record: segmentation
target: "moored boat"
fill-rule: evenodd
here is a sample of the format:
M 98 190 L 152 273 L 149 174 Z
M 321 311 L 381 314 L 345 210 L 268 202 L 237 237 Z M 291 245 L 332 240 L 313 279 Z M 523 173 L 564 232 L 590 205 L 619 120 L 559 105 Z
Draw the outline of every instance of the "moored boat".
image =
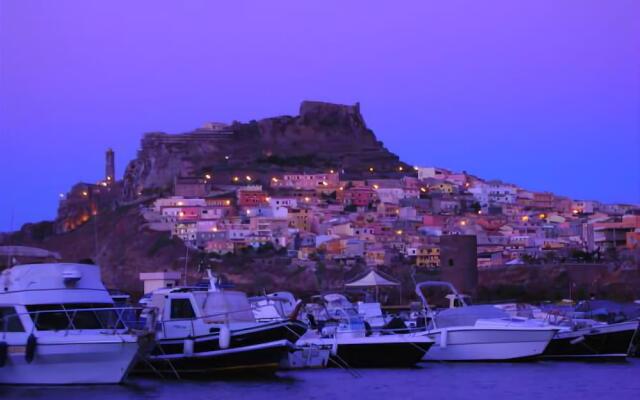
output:
M 437 281 L 420 282 L 416 287 L 416 293 L 422 299 L 425 309 L 423 334 L 434 340 L 435 344 L 425 356 L 423 360 L 432 361 L 507 361 L 533 359 L 542 354 L 558 329 L 547 326 L 524 326 L 512 318 L 504 311 L 489 305 L 467 305 L 464 299 L 450 283 Z M 453 294 L 452 298 L 462 306 L 436 310 L 430 306 L 423 292 L 424 288 L 443 287 Z
M 313 321 L 314 330 L 309 332 L 298 341 L 297 345 L 327 347 L 331 349 L 329 366 L 350 367 L 411 367 L 418 363 L 430 349 L 433 344 L 433 340 L 424 336 L 413 334 L 401 334 L 378 332 L 373 332 L 367 327 L 363 318 L 358 314 L 353 305 L 341 294 L 329 294 L 321 297 L 318 303 L 312 305 L 307 310 Z
M 123 316 L 128 315 L 131 310 L 116 308 L 108 292 L 101 281 L 99 267 L 92 265 L 58 263 L 46 264 L 18 265 L 3 271 L 0 280 L 3 290 L 0 294 L 0 349 L 0 384 L 44 384 L 51 385 L 120 383 L 127 375 L 140 349 L 140 335 L 129 329 Z
M 503 304 L 501 308 L 511 313 L 513 319 L 521 319 L 521 323 L 526 325 L 551 326 L 555 327 L 559 330 L 541 356 L 546 359 L 581 360 L 589 359 L 608 360 L 618 360 L 625 359 L 632 351 L 633 344 L 639 334 L 639 320 L 635 319 L 619 322 L 607 323 L 584 317 L 590 317 L 594 315 L 587 315 L 582 311 L 576 311 L 571 308 L 553 308 L 543 309 L 524 304 Z
M 307 326 L 302 322 L 292 319 L 287 319 L 264 322 L 257 322 L 247 297 L 242 291 L 224 290 L 218 286 L 215 276 L 210 275 L 210 286 L 206 287 L 161 289 L 154 292 L 148 302 L 157 312 L 156 344 L 144 363 L 139 364 L 138 370 L 150 370 L 165 376 L 175 376 L 179 377 L 195 375 L 207 377 L 214 377 L 224 373 L 271 373 L 278 369 L 281 359 L 287 355 L 296 340 L 306 332 Z

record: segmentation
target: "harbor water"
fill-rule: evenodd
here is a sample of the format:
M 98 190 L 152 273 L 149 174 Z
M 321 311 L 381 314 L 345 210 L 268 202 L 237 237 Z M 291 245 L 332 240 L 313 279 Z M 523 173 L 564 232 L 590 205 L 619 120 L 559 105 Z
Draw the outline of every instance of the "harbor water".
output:
M 471 399 L 509 399 L 528 400 L 556 399 L 569 400 L 608 399 L 620 400 L 640 398 L 640 359 L 633 359 L 627 362 L 613 363 L 579 362 L 487 363 L 424 363 L 414 369 L 363 369 L 350 373 L 339 369 L 309 370 L 282 372 L 271 378 L 197 381 L 177 381 L 130 377 L 124 385 L 102 386 L 34 387 L 0 387 L 0 400 L 26 399 L 68 400 L 79 399 L 103 400 L 132 399 L 182 400 L 228 399 L 251 400 L 258 399 L 281 400 L 317 399 L 326 400 L 359 399 Z

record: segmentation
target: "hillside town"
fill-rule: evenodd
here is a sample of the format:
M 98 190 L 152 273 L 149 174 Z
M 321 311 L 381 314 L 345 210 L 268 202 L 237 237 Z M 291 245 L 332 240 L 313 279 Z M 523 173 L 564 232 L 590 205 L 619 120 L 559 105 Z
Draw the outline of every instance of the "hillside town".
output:
M 170 193 L 139 204 L 147 228 L 179 238 L 190 248 L 216 257 L 249 249 L 277 251 L 299 266 L 314 265 L 319 261 L 332 265 L 364 265 L 368 267 L 410 265 L 421 271 L 437 270 L 453 260 L 441 258 L 441 238 L 458 235 L 475 237 L 472 252 L 479 270 L 515 265 L 551 263 L 592 263 L 618 260 L 624 254 L 640 247 L 640 210 L 637 206 L 576 200 L 546 192 L 533 192 L 505 182 L 483 180 L 464 172 L 455 172 L 435 167 L 406 167 L 399 163 L 395 178 L 377 177 L 375 164 L 363 171 L 361 179 L 345 179 L 339 170 L 303 171 L 271 175 L 239 173 L 218 177 L 214 171 L 198 176 L 174 177 Z M 86 204 L 77 218 L 63 220 L 59 231 L 69 231 L 89 220 L 104 202 L 115 196 L 113 151 L 108 151 L 105 179 L 95 185 L 78 185 L 62 198 L 61 208 Z

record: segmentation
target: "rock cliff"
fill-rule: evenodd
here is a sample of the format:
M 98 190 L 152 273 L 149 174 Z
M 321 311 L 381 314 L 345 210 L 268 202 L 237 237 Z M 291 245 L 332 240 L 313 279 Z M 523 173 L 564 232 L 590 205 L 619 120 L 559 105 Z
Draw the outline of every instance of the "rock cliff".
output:
M 149 133 L 144 135 L 137 158 L 130 162 L 125 172 L 123 193 L 126 199 L 133 199 L 145 192 L 169 188 L 174 176 L 195 176 L 202 171 L 222 172 L 240 169 L 258 171 L 276 168 L 284 169 L 288 166 L 299 168 L 303 167 L 311 171 L 329 167 L 343 169 L 348 174 L 364 173 L 371 166 L 375 165 L 377 173 L 392 173 L 401 163 L 398 156 L 387 150 L 366 125 L 358 104 L 351 106 L 319 102 L 305 101 L 301 104 L 298 117 L 282 116 L 243 123 L 235 122 L 230 125 L 214 124 L 183 134 Z

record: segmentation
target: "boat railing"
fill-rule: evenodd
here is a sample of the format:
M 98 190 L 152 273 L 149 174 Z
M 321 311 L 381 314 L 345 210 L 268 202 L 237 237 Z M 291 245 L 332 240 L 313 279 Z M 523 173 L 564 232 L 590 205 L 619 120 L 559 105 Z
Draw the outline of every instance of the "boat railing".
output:
M 143 333 L 149 332 L 153 329 L 154 311 L 147 308 L 126 306 L 124 307 L 67 308 L 18 312 L 3 315 L 1 322 L 4 332 L 8 331 L 8 325 L 12 318 L 16 318 L 20 321 L 22 316 L 28 316 L 32 323 L 32 331 L 52 331 L 69 333 L 70 331 L 98 330 L 103 332 L 120 333 L 128 332 Z
M 553 325 L 561 325 L 566 324 L 573 325 L 573 317 L 566 311 L 561 310 L 557 309 L 553 309 L 545 312 L 544 322 Z

